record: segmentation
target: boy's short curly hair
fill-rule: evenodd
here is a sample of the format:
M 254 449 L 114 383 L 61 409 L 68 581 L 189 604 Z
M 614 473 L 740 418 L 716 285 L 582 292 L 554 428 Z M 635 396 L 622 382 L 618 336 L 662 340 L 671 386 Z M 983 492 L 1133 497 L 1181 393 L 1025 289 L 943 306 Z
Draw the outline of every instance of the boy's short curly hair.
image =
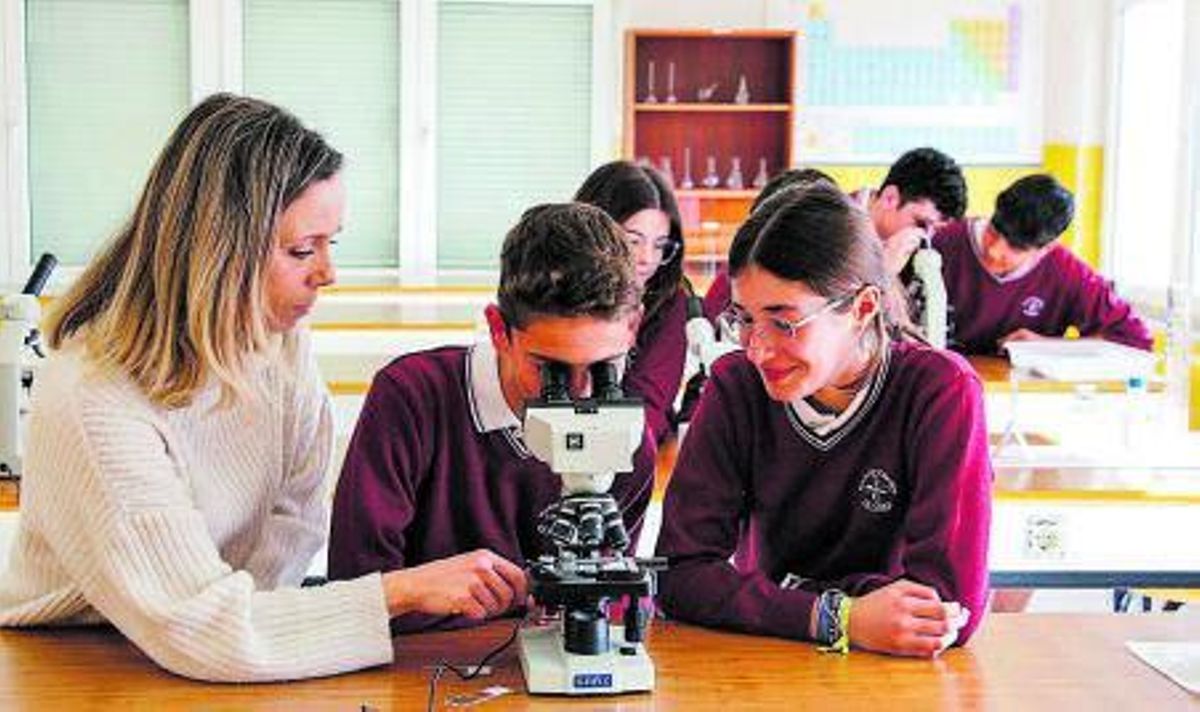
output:
M 893 163 L 879 189 L 894 185 L 900 193 L 902 203 L 930 200 L 945 220 L 957 220 L 964 216 L 967 204 L 967 187 L 961 167 L 948 155 L 930 147 L 909 150 Z
M 636 279 L 633 254 L 618 225 L 602 209 L 579 203 L 538 205 L 527 210 L 505 238 L 502 249 L 498 301 L 500 311 L 508 328 L 522 328 L 537 316 L 616 318 L 639 307 L 642 294 Z

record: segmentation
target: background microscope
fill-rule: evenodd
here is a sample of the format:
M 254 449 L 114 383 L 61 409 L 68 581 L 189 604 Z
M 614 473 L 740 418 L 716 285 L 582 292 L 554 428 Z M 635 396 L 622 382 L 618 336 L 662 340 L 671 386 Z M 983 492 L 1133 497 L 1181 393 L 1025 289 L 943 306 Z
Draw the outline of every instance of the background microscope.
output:
M 911 263 L 916 278 L 919 282 L 918 299 L 920 304 L 918 325 L 929 344 L 937 348 L 945 348 L 947 341 L 948 317 L 948 297 L 942 273 L 942 258 L 939 252 L 933 248 L 927 235 L 921 242 L 921 246 L 914 253 Z
M 29 279 L 20 293 L 0 295 L 0 477 L 16 478 L 21 475 L 24 455 L 23 440 L 23 414 L 28 410 L 28 399 L 33 377 L 28 361 L 30 354 L 41 355 L 37 325 L 41 316 L 41 307 L 38 297 L 58 261 L 52 254 L 42 254 Z

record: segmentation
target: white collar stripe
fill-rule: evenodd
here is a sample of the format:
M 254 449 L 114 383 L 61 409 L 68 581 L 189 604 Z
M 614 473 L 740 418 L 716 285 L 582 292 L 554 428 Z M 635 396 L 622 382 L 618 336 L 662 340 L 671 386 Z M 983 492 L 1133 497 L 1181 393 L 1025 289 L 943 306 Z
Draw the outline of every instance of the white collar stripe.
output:
M 466 360 L 466 374 L 472 419 L 478 432 L 482 433 L 509 428 L 520 428 L 520 422 L 508 405 L 504 397 L 498 373 L 498 359 L 491 341 L 481 340 L 472 346 Z
M 803 417 L 792 403 L 786 403 L 785 408 L 787 416 L 795 431 L 814 448 L 823 451 L 828 451 L 834 447 L 851 432 L 870 412 L 879 397 L 885 382 L 890 362 L 891 350 L 890 345 L 885 352 L 879 368 L 873 377 L 864 398 L 861 393 L 852 401 L 851 406 L 843 416 L 835 419 L 825 427 L 818 426 L 813 428 L 806 424 Z

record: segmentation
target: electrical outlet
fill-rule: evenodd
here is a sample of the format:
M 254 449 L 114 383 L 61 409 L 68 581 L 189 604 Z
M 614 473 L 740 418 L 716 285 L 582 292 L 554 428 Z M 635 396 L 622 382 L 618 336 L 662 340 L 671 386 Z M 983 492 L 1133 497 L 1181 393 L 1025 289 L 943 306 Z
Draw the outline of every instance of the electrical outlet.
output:
M 1026 519 L 1024 555 L 1030 559 L 1063 559 L 1066 552 L 1066 535 L 1063 517 L 1059 514 L 1038 513 L 1029 515 Z

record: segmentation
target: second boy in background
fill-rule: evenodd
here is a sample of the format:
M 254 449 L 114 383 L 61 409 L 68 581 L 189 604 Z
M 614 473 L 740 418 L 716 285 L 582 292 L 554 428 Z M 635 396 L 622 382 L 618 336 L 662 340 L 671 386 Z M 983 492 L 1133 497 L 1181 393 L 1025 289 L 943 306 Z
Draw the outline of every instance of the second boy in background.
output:
M 922 240 L 932 236 L 934 230 L 948 221 L 962 219 L 967 203 L 967 187 L 961 168 L 951 157 L 935 149 L 926 147 L 908 150 L 893 163 L 877 190 L 861 189 L 851 194 L 854 201 L 868 213 L 876 235 L 882 240 L 885 267 L 897 281 L 889 287 L 886 296 L 888 310 L 901 327 L 912 333 L 920 322 L 923 299 L 912 273 L 910 259 Z M 728 305 L 730 288 L 728 274 L 723 270 L 714 280 L 705 299 L 706 315 L 715 318 Z M 789 172 L 797 179 L 789 182 L 807 183 L 822 177 L 832 180 L 818 171 Z M 763 192 L 769 195 L 770 183 Z
M 933 241 L 943 260 L 943 274 L 951 310 L 950 347 L 967 354 L 995 354 L 1009 341 L 1062 337 L 1069 326 L 1077 328 L 1083 338 L 1097 337 L 1148 351 L 1152 343 L 1150 332 L 1128 303 L 1119 297 L 1108 281 L 1057 241 L 1074 218 L 1074 196 L 1049 175 L 1037 174 L 1021 178 L 999 194 L 991 219 L 976 218 L 958 221 L 940 230 Z

